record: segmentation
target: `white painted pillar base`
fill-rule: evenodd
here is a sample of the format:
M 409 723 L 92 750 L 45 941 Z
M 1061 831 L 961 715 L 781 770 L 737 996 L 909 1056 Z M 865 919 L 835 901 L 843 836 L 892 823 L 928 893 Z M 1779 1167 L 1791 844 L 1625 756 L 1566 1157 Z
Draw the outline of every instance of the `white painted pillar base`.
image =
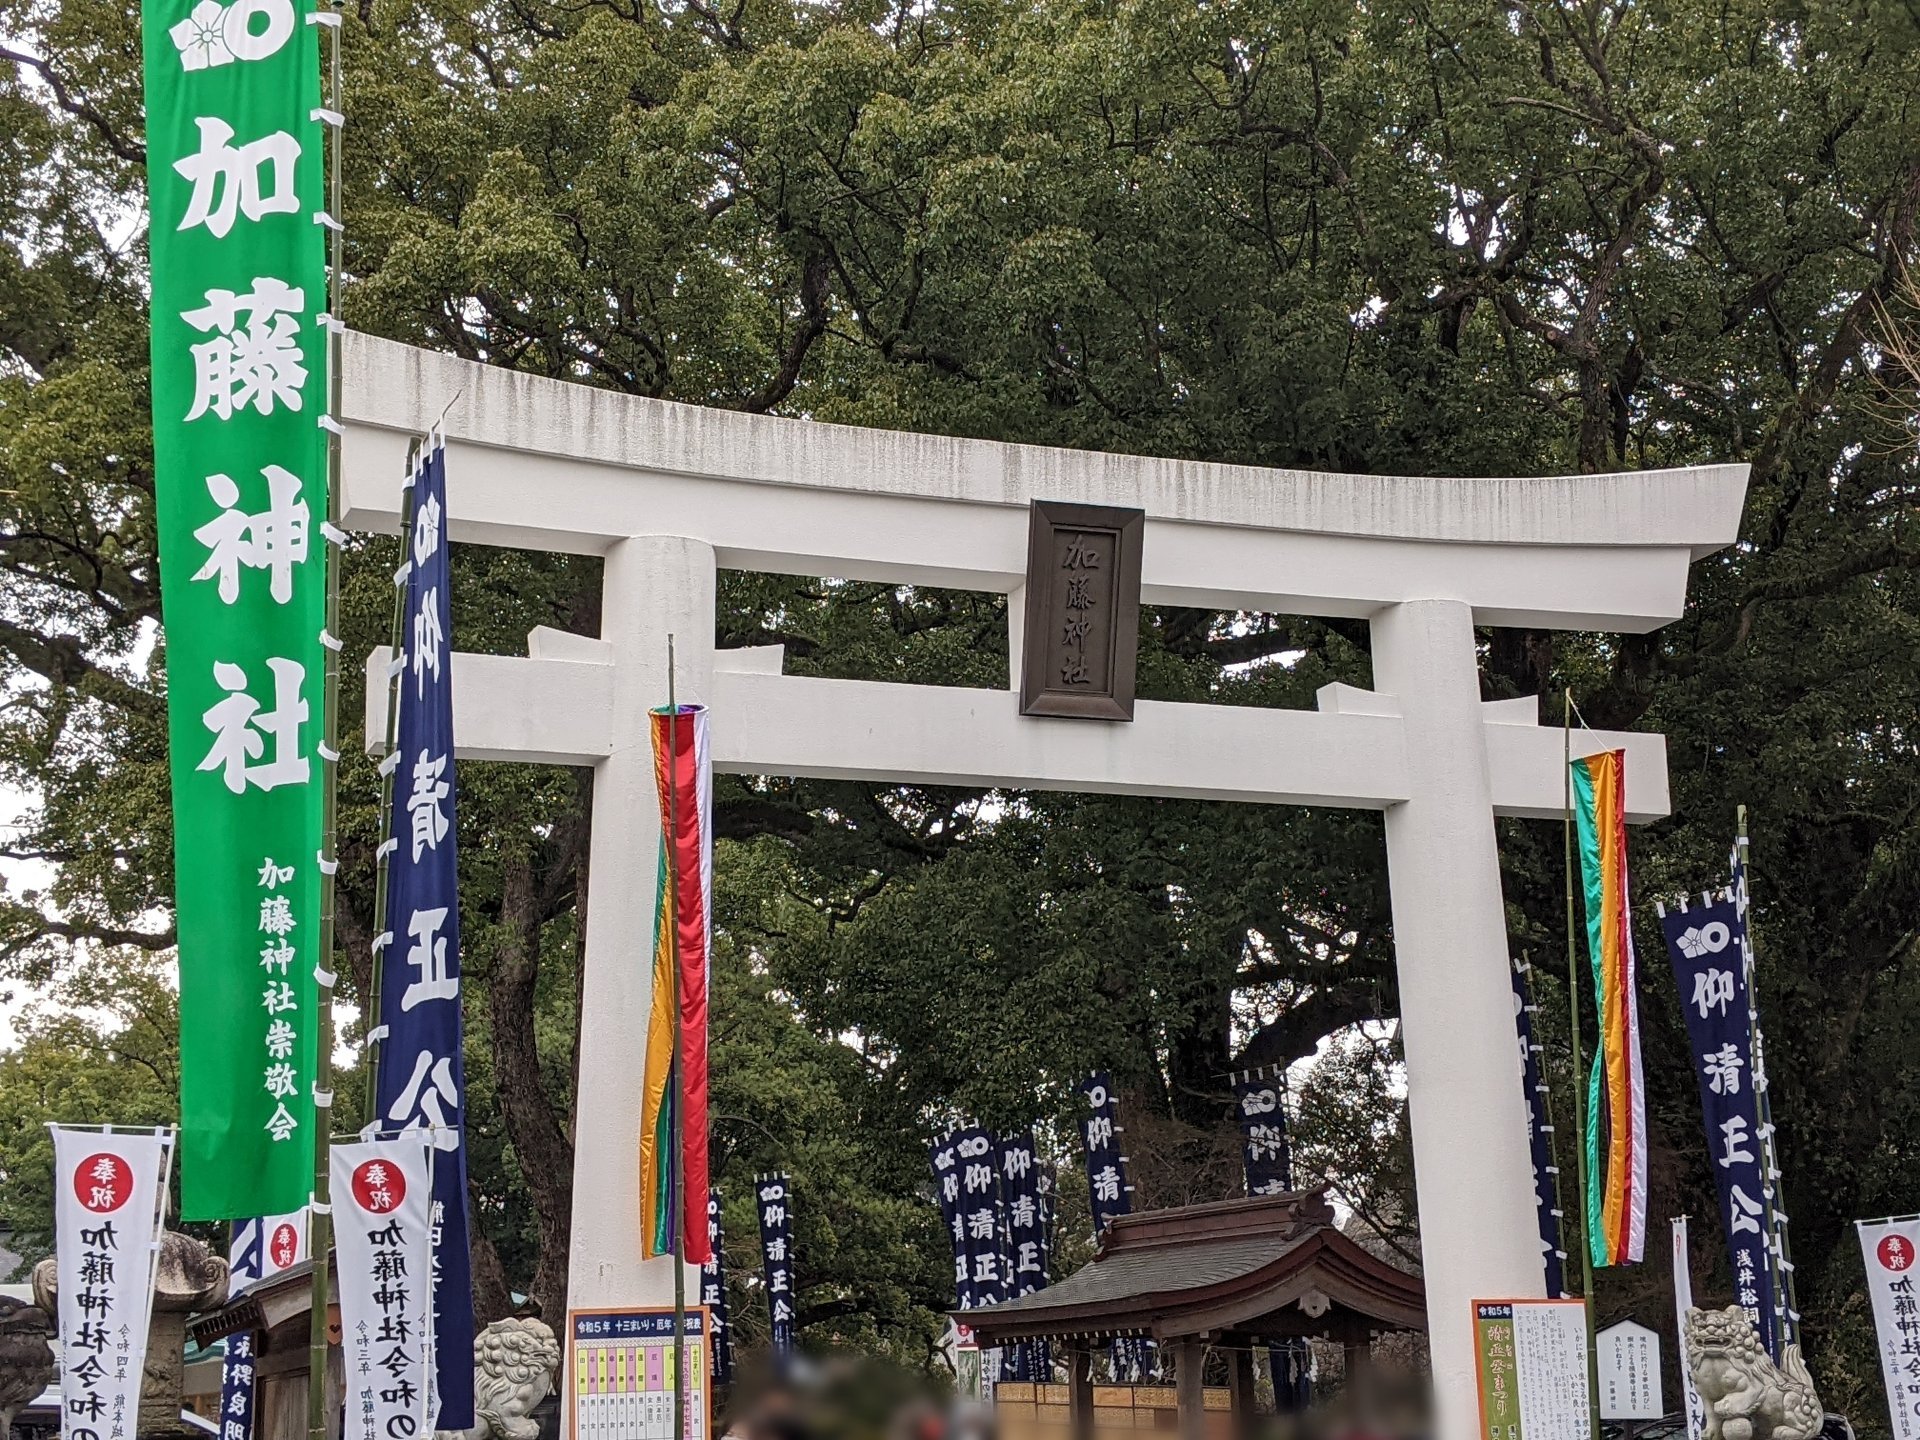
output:
M 573 1203 L 568 1307 L 671 1305 L 673 1297 L 672 1261 L 663 1257 L 642 1261 L 638 1165 L 640 1110 L 651 987 L 660 826 L 647 712 L 667 701 L 667 636 L 674 635 L 676 696 L 681 703 L 706 703 L 712 691 L 716 568 L 712 546 L 685 538 L 642 536 L 619 542 L 606 553 L 601 634 L 612 650 L 612 752 L 594 770 L 592 866 L 589 873 L 579 1071 L 605 1100 L 575 1106 Z M 687 1295 L 698 1301 L 698 1267 L 688 1266 Z
M 1480 1430 L 1470 1300 L 1542 1296 L 1544 1281 L 1518 1057 L 1508 952 L 1471 609 L 1461 600 L 1419 600 L 1384 608 L 1371 621 L 1375 690 L 1398 698 L 1407 736 L 1419 739 L 1407 757 L 1411 799 L 1384 812 L 1391 896 L 1439 1440 L 1474 1440 Z

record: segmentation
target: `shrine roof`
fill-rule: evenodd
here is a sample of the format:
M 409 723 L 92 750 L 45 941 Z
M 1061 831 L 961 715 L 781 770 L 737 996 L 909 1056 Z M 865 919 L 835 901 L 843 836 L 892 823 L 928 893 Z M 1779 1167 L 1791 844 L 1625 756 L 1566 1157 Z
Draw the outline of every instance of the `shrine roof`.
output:
M 1421 1278 L 1376 1257 L 1338 1230 L 1331 1207 L 1319 1191 L 1204 1204 L 1119 1217 L 1102 1237 L 1093 1262 L 1055 1285 L 1003 1304 L 952 1313 L 989 1345 L 1035 1336 L 1130 1334 L 1162 1339 L 1227 1330 L 1275 1335 L 1341 1333 L 1361 1329 L 1425 1329 L 1425 1294 Z

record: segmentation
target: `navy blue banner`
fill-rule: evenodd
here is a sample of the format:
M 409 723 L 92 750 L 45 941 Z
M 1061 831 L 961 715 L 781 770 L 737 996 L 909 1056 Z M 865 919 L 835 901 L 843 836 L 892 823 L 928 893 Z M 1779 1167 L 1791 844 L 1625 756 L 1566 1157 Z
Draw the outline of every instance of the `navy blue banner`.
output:
M 249 1440 L 253 1432 L 253 1418 L 256 1395 L 256 1372 L 253 1331 L 240 1331 L 226 1337 L 222 1374 L 219 1417 L 222 1440 Z
M 1554 1135 L 1547 1104 L 1548 1093 L 1542 1062 L 1542 1048 L 1535 1038 L 1534 1020 L 1538 1007 L 1532 1003 L 1527 964 L 1516 961 L 1510 968 L 1516 1015 L 1516 1036 L 1520 1051 L 1522 1086 L 1527 1108 L 1529 1137 L 1536 1198 L 1537 1221 L 1548 1297 L 1565 1297 L 1565 1253 L 1563 1246 Z
M 1094 1072 L 1080 1087 L 1086 1106 L 1080 1124 L 1096 1242 L 1114 1218 L 1131 1212 L 1132 1187 L 1127 1180 L 1125 1158 L 1118 1143 L 1122 1130 L 1118 1124 L 1113 1085 L 1109 1072 Z M 1115 1341 L 1112 1360 L 1116 1381 L 1141 1381 L 1153 1367 L 1151 1342 L 1135 1338 Z
M 997 1140 L 1001 1211 L 1005 1222 L 1003 1260 L 1009 1282 L 1010 1300 L 1044 1289 L 1050 1281 L 1045 1205 L 1044 1200 L 1048 1179 L 1037 1153 L 1031 1130 L 1000 1135 Z M 1005 1350 L 1003 1378 L 1019 1381 L 1044 1381 L 1051 1377 L 1050 1357 L 1044 1341 L 1020 1341 Z
M 1293 1187 L 1290 1147 L 1286 1124 L 1284 1075 L 1265 1068 L 1236 1074 L 1232 1080 L 1237 1120 L 1242 1134 L 1245 1177 L 1249 1197 L 1288 1193 Z
M 969 1306 L 994 1305 L 1010 1298 L 1009 1277 L 1003 1245 L 1003 1221 L 997 1148 L 992 1136 L 982 1128 L 970 1127 L 955 1131 L 950 1140 L 956 1152 L 959 1174 L 959 1216 L 968 1271 Z
M 962 1169 L 958 1157 L 957 1132 L 952 1132 L 931 1147 L 930 1158 L 943 1225 L 949 1239 L 954 1265 L 955 1307 L 961 1309 L 973 1308 L 975 1304 L 963 1206 L 961 1202 Z
M 398 656 L 398 714 L 388 837 L 388 898 L 380 1002 L 377 1106 L 380 1129 L 428 1129 L 434 1144 L 432 1231 L 437 1429 L 456 1430 L 472 1427 L 474 1322 L 469 1258 L 456 837 L 445 450 L 437 443 L 413 475 L 412 517 L 396 582 L 404 586 L 403 647 Z
M 796 1324 L 796 1292 L 793 1261 L 793 1218 L 789 1176 L 774 1173 L 756 1178 L 756 1193 L 763 1262 L 763 1274 L 768 1298 L 770 1326 L 770 1349 L 776 1363 L 783 1366 L 793 1353 Z
M 1770 1245 L 1767 1182 L 1754 1072 L 1744 916 L 1732 893 L 1704 899 L 1701 906 L 1661 912 L 1661 925 L 1676 978 L 1702 1104 L 1711 1170 L 1716 1180 L 1737 1305 L 1748 1311 L 1769 1354 L 1778 1354 Z
M 222 1440 L 252 1440 L 256 1373 L 253 1332 L 243 1331 L 228 1336 L 225 1342 L 218 1417 Z M 263 1221 L 257 1217 L 232 1222 L 230 1244 L 230 1297 L 237 1299 L 261 1279 L 265 1269 L 265 1242 Z
M 1232 1079 L 1235 1112 L 1243 1143 L 1243 1171 L 1249 1197 L 1287 1194 L 1294 1188 L 1285 1106 L 1285 1071 L 1265 1067 L 1235 1074 Z M 1279 1414 L 1304 1412 L 1311 1400 L 1311 1353 L 1304 1340 L 1289 1340 L 1268 1346 L 1270 1372 Z
M 722 1209 L 719 1190 L 709 1190 L 707 1205 L 707 1227 L 712 1260 L 701 1268 L 701 1303 L 708 1308 L 710 1316 L 711 1351 L 710 1374 L 715 1384 L 730 1384 L 733 1377 L 733 1348 L 729 1320 L 723 1249 Z
M 1115 1217 L 1131 1212 L 1131 1187 L 1126 1180 L 1126 1159 L 1120 1150 L 1116 1107 L 1111 1078 L 1107 1072 L 1096 1072 L 1080 1086 L 1087 1105 L 1080 1124 L 1096 1239 Z

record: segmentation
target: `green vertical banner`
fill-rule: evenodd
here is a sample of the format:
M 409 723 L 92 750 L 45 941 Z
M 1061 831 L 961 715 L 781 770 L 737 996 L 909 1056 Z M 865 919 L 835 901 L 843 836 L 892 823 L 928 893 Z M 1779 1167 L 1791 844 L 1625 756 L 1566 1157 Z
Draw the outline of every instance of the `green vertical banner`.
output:
M 313 1184 L 323 788 L 326 453 L 326 286 L 318 32 L 309 0 L 144 0 L 142 11 L 150 208 L 152 382 L 156 496 L 167 669 L 180 971 L 183 1219 L 202 1220 L 291 1212 L 306 1203 Z

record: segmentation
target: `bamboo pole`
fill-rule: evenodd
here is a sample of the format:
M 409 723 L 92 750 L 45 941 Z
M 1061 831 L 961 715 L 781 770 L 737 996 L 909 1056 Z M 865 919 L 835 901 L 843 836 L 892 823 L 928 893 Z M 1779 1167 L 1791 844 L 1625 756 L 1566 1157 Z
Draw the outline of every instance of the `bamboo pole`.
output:
M 1776 1341 L 1779 1346 L 1800 1343 L 1797 1296 L 1781 1190 L 1782 1182 L 1771 1102 L 1771 1075 L 1765 1064 L 1764 1041 L 1758 1019 L 1757 960 L 1751 899 L 1751 869 L 1746 805 L 1740 804 L 1736 812 L 1736 850 L 1740 864 L 1741 893 L 1736 896 L 1744 920 L 1747 943 L 1743 958 L 1747 991 L 1750 1049 L 1755 1077 L 1765 1076 L 1764 1084 L 1755 1079 L 1755 1095 L 1762 1149 L 1763 1199 L 1768 1235 L 1768 1265 L 1772 1281 L 1776 1318 Z
M 364 1113 L 370 1122 L 378 1124 L 378 1079 L 383 1047 L 377 1033 L 383 1025 L 382 1001 L 385 952 L 391 942 L 383 943 L 377 938 L 387 934 L 392 855 L 397 848 L 397 832 L 394 822 L 394 794 L 400 762 L 396 757 L 401 678 L 397 669 L 386 678 L 388 693 L 385 728 L 384 770 L 380 787 L 380 858 L 377 864 L 373 930 L 376 940 L 372 955 L 365 1042 L 366 1066 Z M 417 484 L 416 467 L 421 449 L 421 437 L 415 436 L 409 442 L 402 499 L 400 532 L 402 562 L 397 571 L 389 650 L 396 664 L 403 657 L 407 581 L 399 576 L 406 574 Z
M 1565 1283 L 1566 1210 L 1562 1168 L 1559 1163 L 1558 1139 L 1544 1044 L 1536 1029 L 1531 1042 L 1540 1055 L 1539 1068 L 1541 1091 L 1541 1105 L 1552 1177 L 1554 1200 L 1559 1224 L 1556 1228 L 1561 1249 L 1563 1295 Z M 1525 955 L 1522 964 L 1523 1003 L 1531 1014 L 1539 1015 L 1530 955 Z
M 1587 1122 L 1581 1096 L 1583 1061 L 1581 1022 L 1575 890 L 1574 823 L 1571 775 L 1572 696 L 1570 687 L 1565 692 L 1563 727 L 1563 777 L 1565 816 L 1563 826 L 1566 903 L 1568 986 L 1571 1022 L 1571 1041 L 1575 1094 L 1575 1121 L 1577 1186 L 1581 1219 L 1580 1232 L 1590 1413 L 1589 1420 L 1590 1440 L 1599 1440 L 1597 1344 L 1594 1329 L 1592 1249 L 1587 1204 L 1589 1182 L 1585 1134 Z
M 329 1167 L 332 1120 L 332 983 L 318 989 L 318 1032 L 314 1087 L 314 1179 L 308 1224 L 311 1271 L 308 1406 L 308 1440 L 325 1440 L 329 1289 L 328 1267 L 331 1244 Z M 340 554 L 325 549 L 326 571 L 324 670 L 322 870 L 317 964 L 332 973 L 335 937 L 339 674 Z M 327 519 L 337 530 L 341 503 L 341 438 L 337 425 L 343 397 L 339 312 L 344 272 L 343 239 L 337 224 L 343 206 L 341 125 L 333 123 L 328 137 L 328 214 L 336 223 L 328 228 L 328 321 L 325 337 L 328 372 L 328 414 L 337 424 L 327 432 Z M 336 0 L 330 11 L 327 107 L 337 118 L 342 108 L 342 15 Z

